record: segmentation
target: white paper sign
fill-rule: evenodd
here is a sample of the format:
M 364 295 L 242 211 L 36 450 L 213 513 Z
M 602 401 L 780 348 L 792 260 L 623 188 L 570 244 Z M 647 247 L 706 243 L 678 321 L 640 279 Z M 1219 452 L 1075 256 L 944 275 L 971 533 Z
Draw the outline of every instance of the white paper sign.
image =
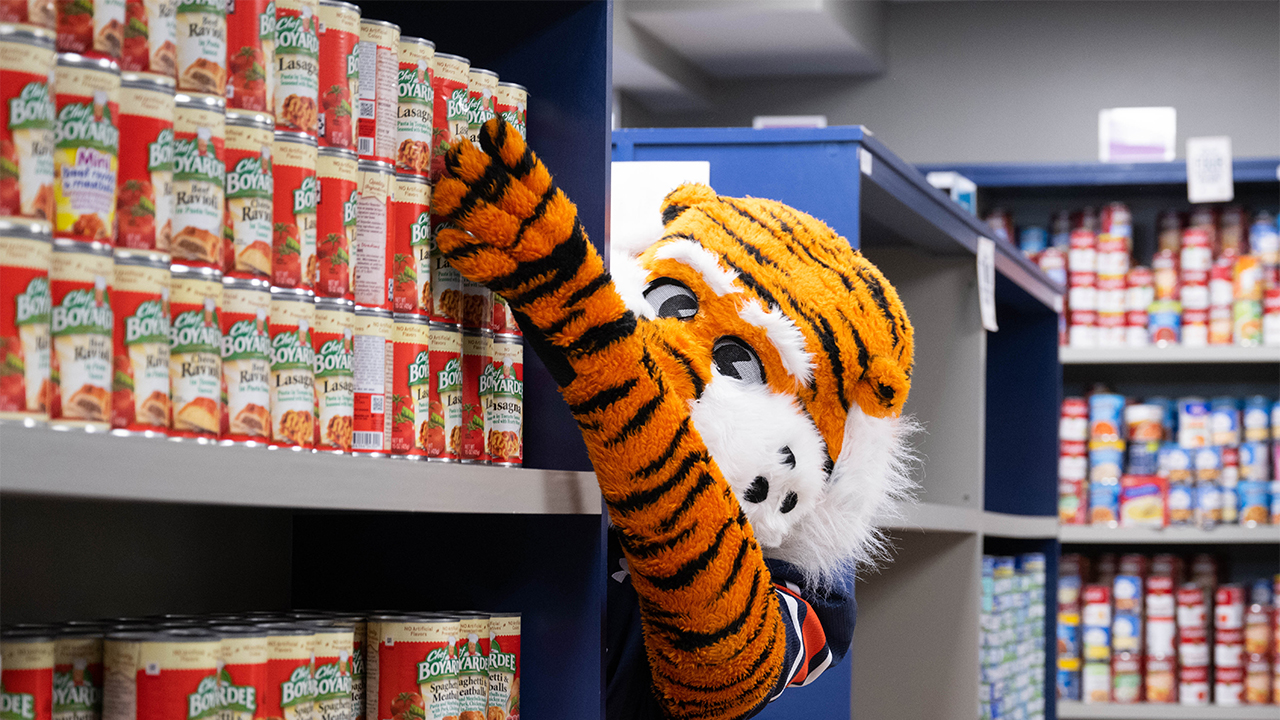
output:
M 1188 200 L 1192 203 L 1227 202 L 1233 200 L 1234 194 L 1231 146 L 1230 136 L 1187 138 L 1187 148 Z
M 976 260 L 981 320 L 984 328 L 992 332 L 998 331 L 994 294 L 995 290 L 995 248 L 993 240 L 985 237 L 978 237 Z
M 1131 163 L 1136 162 L 1167 162 L 1175 160 L 1176 146 L 1176 109 L 1171 107 L 1106 108 L 1099 112 L 1099 158 L 1101 162 Z
M 610 255 L 635 255 L 647 248 L 662 236 L 661 203 L 665 196 L 682 184 L 693 182 L 710 184 L 710 163 L 705 161 L 686 161 L 638 162 L 613 162 L 611 166 L 610 223 Z

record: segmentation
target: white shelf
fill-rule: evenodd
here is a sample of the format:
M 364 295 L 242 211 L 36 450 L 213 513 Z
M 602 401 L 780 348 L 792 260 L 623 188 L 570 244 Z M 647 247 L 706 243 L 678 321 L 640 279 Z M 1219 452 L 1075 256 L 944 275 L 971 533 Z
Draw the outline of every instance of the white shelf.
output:
M 1236 526 L 1220 526 L 1207 531 L 1194 528 L 1112 528 L 1081 525 L 1064 525 L 1059 527 L 1058 536 L 1062 543 L 1087 544 L 1118 544 L 1131 543 L 1154 544 L 1280 544 L 1280 526 L 1267 526 L 1252 528 Z
M 1168 347 L 1116 348 L 1095 348 L 1059 347 L 1060 362 L 1065 365 L 1076 364 L 1188 364 L 1211 363 L 1251 363 L 1255 364 L 1280 363 L 1280 347 L 1251 347 L 1219 346 L 1197 347 L 1167 346 Z
M 936 503 L 921 502 L 902 507 L 902 517 L 892 518 L 883 518 L 876 524 L 883 529 L 931 533 L 958 533 L 973 534 L 979 532 L 982 526 L 982 512 L 975 509 Z
M 1273 705 L 1248 705 L 1235 707 L 1199 706 L 1185 706 L 1169 704 L 1085 704 L 1078 702 L 1059 701 L 1057 705 L 1057 717 L 1066 720 L 1275 720 L 1280 719 L 1280 707 Z
M 1058 516 L 1026 516 L 986 511 L 982 514 L 984 536 L 1033 539 L 1040 538 L 1055 538 L 1058 534 Z
M 601 514 L 601 499 L 593 473 L 402 461 L 383 458 L 348 457 L 255 448 L 210 446 L 184 442 L 35 429 L 0 425 L 0 493 L 49 497 L 335 510 L 531 514 Z

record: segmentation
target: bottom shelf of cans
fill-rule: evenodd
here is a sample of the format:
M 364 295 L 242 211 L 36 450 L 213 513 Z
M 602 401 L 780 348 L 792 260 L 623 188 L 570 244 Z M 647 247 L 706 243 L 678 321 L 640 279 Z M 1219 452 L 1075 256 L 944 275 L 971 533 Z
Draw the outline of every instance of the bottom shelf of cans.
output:
M 304 612 L 256 612 L 200 616 L 171 615 L 8 627 L 0 635 L 3 711 L 7 717 L 41 720 L 57 718 L 245 718 L 352 720 L 387 718 L 395 720 L 518 720 L 520 713 L 520 614 L 472 612 L 442 613 L 338 613 Z
M 1044 685 L 1046 656 L 1045 639 L 1045 556 L 1041 553 L 1027 553 L 1016 557 L 983 555 L 981 626 L 982 630 L 980 695 L 981 717 L 985 720 L 1004 718 L 1023 720 L 1039 720 L 1045 717 L 1045 696 Z
M 1212 555 L 1198 554 L 1191 559 L 1189 576 L 1182 558 L 1175 555 L 1101 555 L 1095 560 L 1082 555 L 1064 553 L 1059 564 L 1057 634 L 1057 690 L 1059 699 L 1094 704 L 1169 704 L 1225 707 L 1280 704 L 1280 674 L 1275 664 L 1280 645 L 1280 628 L 1276 626 L 1275 587 L 1280 585 L 1280 575 L 1247 583 L 1220 583 L 1226 562 Z

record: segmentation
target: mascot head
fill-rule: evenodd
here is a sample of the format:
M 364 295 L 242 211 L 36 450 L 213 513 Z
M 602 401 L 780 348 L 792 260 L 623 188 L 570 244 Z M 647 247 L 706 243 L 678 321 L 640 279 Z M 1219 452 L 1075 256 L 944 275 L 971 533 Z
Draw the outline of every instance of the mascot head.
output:
M 905 442 L 913 424 L 900 415 L 909 390 L 913 351 L 912 327 L 895 290 L 872 264 L 825 224 L 777 201 L 720 197 L 706 185 L 687 184 L 670 193 L 662 203 L 663 236 L 637 254 L 615 259 L 610 270 L 627 306 L 639 317 L 648 343 L 666 351 L 657 353 L 675 392 L 689 400 L 693 422 L 738 499 L 766 555 L 791 562 L 818 583 L 876 559 L 884 545 L 873 523 L 908 492 L 910 454 Z

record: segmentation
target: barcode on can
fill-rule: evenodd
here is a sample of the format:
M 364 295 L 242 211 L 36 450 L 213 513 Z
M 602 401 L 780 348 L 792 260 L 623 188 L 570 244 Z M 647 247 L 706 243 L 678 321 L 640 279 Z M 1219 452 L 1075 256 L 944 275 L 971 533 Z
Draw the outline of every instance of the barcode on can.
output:
M 373 100 L 362 100 L 359 101 L 358 118 L 369 119 L 375 118 L 376 108 L 376 102 Z
M 370 413 L 379 414 L 384 412 L 384 395 L 376 395 L 370 397 Z
M 379 432 L 356 431 L 352 433 L 352 445 L 353 449 L 379 451 L 383 449 L 383 433 Z
M 372 155 L 374 148 L 374 138 L 370 137 L 360 137 L 358 140 L 358 153 L 361 155 Z

